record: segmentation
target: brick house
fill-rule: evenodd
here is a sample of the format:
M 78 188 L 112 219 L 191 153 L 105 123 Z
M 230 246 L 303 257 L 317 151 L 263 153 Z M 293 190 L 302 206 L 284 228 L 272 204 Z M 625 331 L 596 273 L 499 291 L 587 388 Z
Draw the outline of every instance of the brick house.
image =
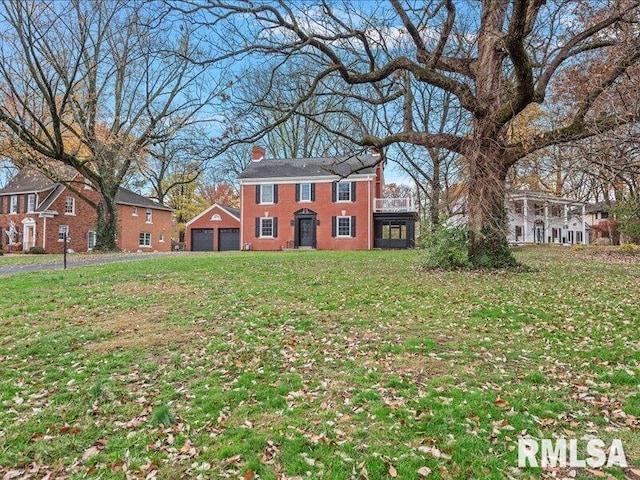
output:
M 186 233 L 185 238 L 187 251 L 238 251 L 240 248 L 240 210 L 235 208 L 224 205 L 220 205 L 216 203 L 211 206 L 186 223 Z
M 22 169 L 0 192 L 0 242 L 7 251 L 27 251 L 32 247 L 43 247 L 47 253 L 62 253 L 64 233 L 68 234 L 68 248 L 76 252 L 87 252 L 95 246 L 96 236 L 95 232 L 96 212 L 91 206 L 70 189 L 51 180 L 41 173 L 28 167 Z M 118 223 L 117 244 L 122 251 L 171 251 L 171 227 L 172 213 L 171 209 L 121 187 L 116 196 L 118 208 Z M 64 176 L 82 188 L 84 196 L 97 201 L 100 195 L 77 173 L 67 168 Z
M 238 177 L 241 191 L 240 240 L 242 249 L 261 250 L 277 250 L 293 248 L 311 248 L 331 250 L 366 250 L 374 248 L 409 248 L 414 246 L 416 209 L 410 198 L 392 199 L 382 197 L 384 164 L 377 154 L 338 158 L 265 159 L 265 149 L 255 146 L 252 151 L 252 161 Z

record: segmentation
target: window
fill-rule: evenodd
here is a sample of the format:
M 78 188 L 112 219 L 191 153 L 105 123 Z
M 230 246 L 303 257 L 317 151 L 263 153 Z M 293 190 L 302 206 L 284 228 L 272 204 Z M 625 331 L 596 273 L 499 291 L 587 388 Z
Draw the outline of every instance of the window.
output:
M 601 213 L 601 219 L 608 219 L 609 217 L 609 212 L 604 211 L 602 212 Z
M 351 182 L 339 182 L 337 188 L 337 201 L 351 201 Z
M 14 214 L 18 213 L 18 196 L 13 194 L 10 198 L 10 207 L 9 212 L 10 214 Z
M 151 245 L 151 233 L 145 232 L 141 232 L 139 236 L 139 246 L 144 247 L 150 247 Z
M 35 212 L 36 206 L 36 195 L 34 194 L 29 194 L 27 198 L 27 213 L 31 213 Z
M 522 236 L 522 232 L 523 228 L 522 226 L 515 226 L 515 238 L 517 242 Z
M 132 216 L 138 216 L 138 208 L 136 207 L 132 207 Z
M 89 190 L 93 188 L 92 185 L 91 180 L 85 177 L 84 180 L 84 188 L 85 190 Z
M 59 228 L 58 237 L 58 241 L 60 242 L 64 241 L 66 235 L 68 241 L 69 239 L 69 227 L 66 225 L 60 225 Z
M 337 237 L 351 237 L 351 217 L 337 217 Z
M 524 203 L 522 202 L 516 201 L 514 204 L 514 210 L 515 214 L 520 214 L 521 216 L 524 212 Z
M 146 223 L 152 223 L 152 210 L 150 209 L 146 209 Z
M 96 231 L 89 231 L 87 234 L 87 244 L 88 250 L 92 250 L 95 248 L 97 241 Z
M 73 197 L 67 197 L 65 200 L 65 215 L 75 215 L 75 198 Z
M 311 184 L 309 183 L 302 183 L 304 184 L 300 184 L 300 191 L 299 200 L 305 202 L 312 201 L 311 188 Z
M 538 216 L 544 215 L 544 206 L 545 205 L 536 203 L 535 205 L 534 203 L 534 213 L 537 217 Z
M 164 241 L 164 234 L 162 233 L 160 233 L 159 238 L 159 242 L 163 243 Z
M 268 204 L 275 203 L 275 194 L 274 189 L 275 191 L 274 185 L 270 184 L 271 185 L 261 185 L 257 187 L 259 192 L 259 202 L 257 203 L 264 204 Z
M 261 218 L 260 221 L 260 237 L 273 237 L 274 235 L 273 222 L 273 218 Z
M 383 225 L 382 230 L 382 239 L 406 239 L 407 237 L 406 223 L 389 223 Z

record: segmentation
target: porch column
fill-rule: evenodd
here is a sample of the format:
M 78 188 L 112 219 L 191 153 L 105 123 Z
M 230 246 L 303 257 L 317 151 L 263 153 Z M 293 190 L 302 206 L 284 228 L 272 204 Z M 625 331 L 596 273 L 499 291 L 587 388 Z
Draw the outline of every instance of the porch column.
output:
M 582 243 L 583 245 L 587 245 L 586 232 L 586 206 L 584 203 L 582 206 Z
M 564 206 L 564 223 L 563 227 L 561 231 L 564 232 L 566 231 L 566 235 L 568 236 L 568 207 L 566 203 Z M 565 241 L 569 239 L 567 238 L 566 238 Z M 560 236 L 562 237 L 562 232 Z
M 524 240 L 523 238 L 524 243 L 527 243 L 528 233 L 529 229 L 528 224 L 528 201 L 526 196 L 525 195 L 523 202 L 523 226 Z
M 542 243 L 547 243 L 547 238 L 549 227 L 549 206 L 548 202 L 545 202 L 544 213 L 544 225 Z
M 42 242 L 42 246 L 43 250 L 46 250 L 46 241 L 47 223 L 47 216 L 43 217 L 43 230 L 42 235 L 43 237 Z

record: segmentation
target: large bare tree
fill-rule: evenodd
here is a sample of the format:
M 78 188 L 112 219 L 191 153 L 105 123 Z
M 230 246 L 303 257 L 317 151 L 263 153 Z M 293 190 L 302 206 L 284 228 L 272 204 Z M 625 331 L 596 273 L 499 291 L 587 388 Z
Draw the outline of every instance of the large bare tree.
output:
M 640 43 L 637 24 L 640 2 L 633 0 L 566 1 L 562 0 L 482 0 L 475 2 L 448 0 L 390 0 L 386 3 L 376 2 L 210 0 L 205 3 L 187 0 L 172 5 L 200 26 L 208 27 L 207 36 L 237 58 L 248 60 L 252 64 L 267 56 L 279 67 L 293 61 L 304 64 L 310 85 L 289 108 L 291 112 L 316 95 L 330 92 L 348 102 L 357 101 L 374 107 L 396 105 L 403 118 L 400 129 L 380 136 L 367 131 L 349 137 L 359 145 L 383 148 L 399 142 L 452 151 L 466 159 L 468 171 L 468 224 L 470 232 L 469 256 L 474 263 L 509 264 L 513 260 L 506 247 L 504 208 L 505 180 L 509 168 L 527 155 L 545 147 L 592 136 L 637 119 L 638 112 L 621 113 L 593 108 L 630 78 L 625 73 L 640 61 Z M 564 106 L 562 122 L 522 141 L 510 141 L 509 126 L 531 103 L 545 107 L 561 73 L 570 66 L 589 64 L 603 58 L 611 67 L 601 71 L 595 80 L 589 83 L 578 101 Z M 411 92 L 405 89 L 406 77 L 452 94 L 470 120 L 465 132 L 437 132 L 415 128 L 411 108 L 402 108 Z M 325 125 L 328 131 L 337 131 L 330 125 Z
M 215 86 L 204 77 L 206 69 L 185 59 L 198 59 L 197 45 L 192 42 L 188 26 L 160 20 L 153 5 L 140 1 L 115 0 L 111 2 L 74 0 L 56 1 L 3 0 L 0 6 L 0 19 L 3 29 L 0 51 L 0 121 L 19 143 L 27 147 L 34 161 L 49 159 L 72 167 L 90 181 L 100 195 L 100 201 L 93 201 L 79 190 L 79 194 L 97 209 L 97 249 L 116 249 L 116 193 L 135 162 L 144 159 L 149 149 L 175 135 L 176 131 L 193 122 L 213 97 Z

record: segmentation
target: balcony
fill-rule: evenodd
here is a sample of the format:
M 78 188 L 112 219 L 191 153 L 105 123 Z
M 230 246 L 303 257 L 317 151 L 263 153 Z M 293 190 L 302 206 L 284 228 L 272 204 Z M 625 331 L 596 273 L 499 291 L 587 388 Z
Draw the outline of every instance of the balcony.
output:
M 412 198 L 408 197 L 404 198 L 376 198 L 374 201 L 374 213 L 389 213 L 412 212 L 416 212 L 417 209 L 413 202 Z

